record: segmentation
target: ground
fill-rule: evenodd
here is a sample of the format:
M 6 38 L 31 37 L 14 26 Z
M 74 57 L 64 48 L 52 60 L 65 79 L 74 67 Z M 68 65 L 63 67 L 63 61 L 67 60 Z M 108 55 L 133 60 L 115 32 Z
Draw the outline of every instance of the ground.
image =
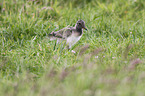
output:
M 72 0 L 2 0 L 0 3 L 0 48 L 1 52 L 0 59 L 0 96 L 145 96 L 145 26 L 145 0 Z M 74 26 L 77 20 L 81 19 L 85 21 L 88 31 L 84 31 L 82 38 L 73 46 L 72 50 L 77 51 L 74 53 L 70 50 L 63 49 L 62 43 L 55 46 L 56 41 L 50 41 L 47 35 L 53 31 L 57 31 L 69 25 Z

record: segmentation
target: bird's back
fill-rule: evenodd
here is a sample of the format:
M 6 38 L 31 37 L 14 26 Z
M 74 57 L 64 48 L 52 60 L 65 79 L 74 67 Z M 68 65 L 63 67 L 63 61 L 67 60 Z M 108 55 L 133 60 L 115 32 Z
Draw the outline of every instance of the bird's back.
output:
M 47 36 L 52 37 L 53 37 L 65 39 L 71 35 L 72 34 L 72 30 L 75 28 L 71 27 L 66 27 L 58 31 L 53 32 L 55 31 L 52 32 Z

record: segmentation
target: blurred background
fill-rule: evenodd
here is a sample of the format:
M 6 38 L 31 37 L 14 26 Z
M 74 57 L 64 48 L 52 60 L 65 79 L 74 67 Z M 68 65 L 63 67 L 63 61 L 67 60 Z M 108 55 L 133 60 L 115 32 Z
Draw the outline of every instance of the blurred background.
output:
M 0 74 L 0 96 L 145 96 L 145 47 L 145 4 L 145 0 L 0 0 Z M 84 31 L 82 38 L 79 41 L 73 48 L 76 52 L 75 54 L 62 49 L 60 44 L 54 49 L 55 41 L 48 40 L 47 35 L 53 31 L 57 31 L 69 25 L 73 27 L 79 18 L 85 21 L 88 31 Z

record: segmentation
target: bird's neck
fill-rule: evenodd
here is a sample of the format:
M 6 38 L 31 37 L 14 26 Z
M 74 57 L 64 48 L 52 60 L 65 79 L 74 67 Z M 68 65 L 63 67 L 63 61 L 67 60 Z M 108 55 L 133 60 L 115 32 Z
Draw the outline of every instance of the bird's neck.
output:
M 76 26 L 76 30 L 81 36 L 82 32 L 82 28 L 77 28 Z

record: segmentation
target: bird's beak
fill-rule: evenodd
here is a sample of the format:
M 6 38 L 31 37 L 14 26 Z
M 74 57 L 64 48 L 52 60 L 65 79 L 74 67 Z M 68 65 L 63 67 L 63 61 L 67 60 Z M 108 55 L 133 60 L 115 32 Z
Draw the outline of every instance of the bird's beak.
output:
M 83 29 L 87 30 L 86 26 L 85 28 L 84 26 Z

